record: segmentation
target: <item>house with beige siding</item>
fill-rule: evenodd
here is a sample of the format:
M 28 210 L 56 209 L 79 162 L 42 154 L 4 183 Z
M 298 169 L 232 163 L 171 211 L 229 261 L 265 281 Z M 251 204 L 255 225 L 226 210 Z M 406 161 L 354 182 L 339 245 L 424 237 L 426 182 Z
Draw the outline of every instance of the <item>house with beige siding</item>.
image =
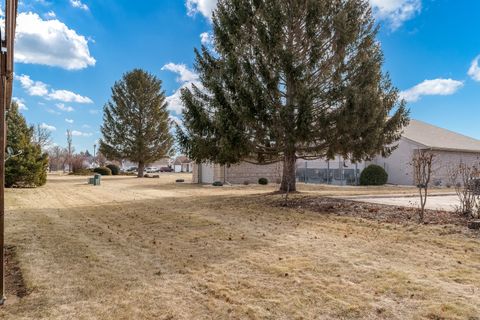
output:
M 187 157 L 182 155 L 176 158 L 173 162 L 173 166 L 174 172 L 178 173 L 183 172 L 188 173 L 193 171 L 193 168 L 194 162 Z
M 337 155 L 334 159 L 302 160 L 297 160 L 297 181 L 308 183 L 320 183 L 340 185 L 357 185 L 362 170 L 370 164 L 376 164 L 382 166 L 389 175 L 388 183 L 396 185 L 414 185 L 413 169 L 411 163 L 414 154 L 420 150 L 429 150 L 435 154 L 435 160 L 432 181 L 437 186 L 451 184 L 448 175 L 448 170 L 453 166 L 457 166 L 461 163 L 471 165 L 480 163 L 480 140 L 476 139 L 445 129 L 417 120 L 411 120 L 410 124 L 404 128 L 404 132 L 398 144 L 398 148 L 387 158 L 379 156 L 370 161 L 354 163 Z M 240 184 L 245 182 L 256 183 L 260 177 L 266 178 L 271 182 L 278 182 L 282 175 L 282 164 L 259 165 L 243 162 L 239 164 L 228 166 L 222 166 L 217 164 L 207 163 L 193 166 L 193 182 L 198 183 L 211 183 L 215 181 L 220 181 L 225 183 Z
M 398 144 L 398 148 L 388 158 L 378 157 L 371 162 L 384 167 L 389 176 L 388 183 L 399 185 L 414 185 L 413 169 L 411 163 L 414 153 L 420 150 L 428 150 L 435 154 L 432 181 L 435 185 L 447 185 L 453 181 L 449 181 L 448 172 L 449 168 L 456 166 L 462 163 L 470 165 L 480 164 L 480 140 L 475 139 L 464 135 L 417 120 L 411 120 L 410 124 L 404 129 L 404 132 Z

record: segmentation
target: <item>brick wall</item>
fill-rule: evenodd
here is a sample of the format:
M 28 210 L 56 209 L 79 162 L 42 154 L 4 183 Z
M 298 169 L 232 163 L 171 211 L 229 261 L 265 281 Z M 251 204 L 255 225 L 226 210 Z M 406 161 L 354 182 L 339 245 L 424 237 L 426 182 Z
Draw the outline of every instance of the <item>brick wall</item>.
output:
M 242 163 L 228 167 L 224 170 L 220 170 L 220 181 L 224 181 L 235 184 L 242 184 L 247 181 L 252 184 L 258 183 L 258 178 L 267 178 L 270 183 L 275 183 L 281 179 L 283 167 L 283 163 L 278 163 L 266 165 L 260 165 L 243 162 Z M 224 180 L 224 172 L 226 176 Z
M 218 181 L 236 184 L 242 184 L 247 181 L 251 184 L 258 183 L 258 178 L 267 178 L 271 184 L 280 181 L 282 175 L 283 165 L 282 163 L 278 163 L 266 165 L 259 165 L 243 162 L 239 164 L 228 166 L 215 165 L 214 170 L 214 181 Z M 193 164 L 192 179 L 192 183 L 199 183 L 198 177 L 199 167 L 196 163 L 194 166 Z

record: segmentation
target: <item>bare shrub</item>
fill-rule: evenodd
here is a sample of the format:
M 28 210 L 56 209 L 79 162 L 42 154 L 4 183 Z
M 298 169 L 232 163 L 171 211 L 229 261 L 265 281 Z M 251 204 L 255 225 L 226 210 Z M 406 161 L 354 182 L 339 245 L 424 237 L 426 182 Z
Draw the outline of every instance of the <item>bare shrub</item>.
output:
M 414 152 L 411 164 L 413 168 L 414 172 L 414 181 L 419 191 L 420 201 L 420 206 L 419 217 L 420 223 L 424 221 L 425 206 L 428 198 L 428 194 L 429 186 L 431 180 L 431 176 L 433 171 L 433 165 L 435 154 L 427 150 L 418 150 Z
M 76 173 L 84 170 L 85 169 L 86 169 L 85 163 L 86 159 L 86 157 L 83 153 L 81 154 L 77 154 L 72 156 L 70 162 L 71 160 L 71 168 L 72 172 Z
M 107 159 L 101 152 L 97 152 L 95 159 L 97 164 L 100 166 L 105 166 L 107 161 Z
M 459 177 L 459 168 L 458 164 L 457 164 L 450 163 L 446 165 L 446 184 L 447 188 L 455 187 L 458 183 Z
M 56 171 L 63 170 L 67 157 L 67 150 L 59 146 L 54 146 L 48 150 L 49 158 L 49 166 L 51 171 Z
M 474 218 L 479 217 L 480 209 L 480 190 L 479 185 L 480 171 L 477 165 L 470 166 L 464 163 L 460 163 L 459 165 L 449 171 L 450 178 L 452 181 L 455 177 L 455 190 L 460 204 L 456 207 L 456 211 L 461 214 Z

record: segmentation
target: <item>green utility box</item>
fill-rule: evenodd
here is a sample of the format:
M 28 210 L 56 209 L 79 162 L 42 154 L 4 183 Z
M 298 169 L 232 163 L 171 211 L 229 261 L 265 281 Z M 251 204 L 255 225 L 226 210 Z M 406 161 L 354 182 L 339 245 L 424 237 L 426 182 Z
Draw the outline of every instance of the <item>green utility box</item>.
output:
M 101 183 L 101 175 L 99 174 L 95 174 L 94 177 L 94 186 L 99 186 Z
M 88 178 L 88 184 L 94 185 L 95 186 L 99 186 L 101 183 L 101 175 L 99 174 L 95 174 L 94 177 Z

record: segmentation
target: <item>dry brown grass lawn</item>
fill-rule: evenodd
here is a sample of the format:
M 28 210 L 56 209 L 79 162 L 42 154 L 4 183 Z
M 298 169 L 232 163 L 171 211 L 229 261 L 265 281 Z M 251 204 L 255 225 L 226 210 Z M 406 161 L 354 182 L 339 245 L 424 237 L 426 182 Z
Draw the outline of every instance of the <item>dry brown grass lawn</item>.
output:
M 216 188 L 173 183 L 177 175 L 168 174 L 159 179 L 138 179 L 130 177 L 107 178 L 99 188 L 84 184 L 85 177 L 52 176 L 44 188 L 7 191 L 7 244 L 16 247 L 17 258 L 30 294 L 20 300 L 10 296 L 6 306 L 0 309 L 0 318 L 15 319 L 480 319 L 480 239 L 453 226 L 395 225 L 360 219 L 271 206 L 268 200 L 277 196 L 270 194 L 274 187 L 246 186 Z M 312 194 L 337 194 L 340 189 L 301 187 Z M 349 194 L 361 194 L 368 191 L 362 188 L 351 188 Z M 399 189 L 386 191 L 396 194 Z

